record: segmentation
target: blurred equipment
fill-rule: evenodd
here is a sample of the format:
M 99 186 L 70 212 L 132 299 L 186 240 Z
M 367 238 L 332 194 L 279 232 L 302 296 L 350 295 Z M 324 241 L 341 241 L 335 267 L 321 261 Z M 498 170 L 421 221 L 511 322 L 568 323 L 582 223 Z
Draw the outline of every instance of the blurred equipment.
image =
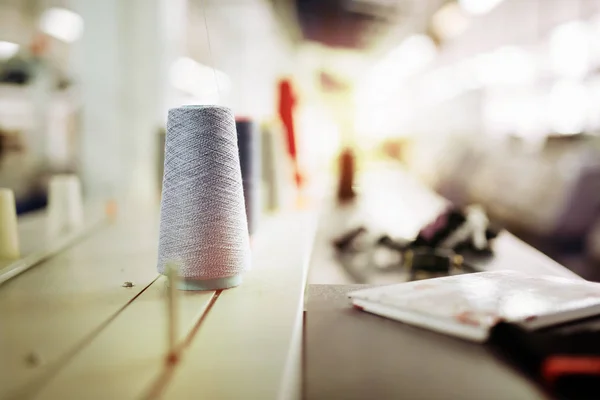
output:
M 3 188 L 0 191 L 0 259 L 5 260 L 15 260 L 20 258 L 19 236 L 18 233 L 16 208 L 14 194 L 12 190 Z
M 0 185 L 14 190 L 17 206 L 17 210 L 19 214 L 38 209 L 46 205 L 48 176 L 54 173 L 73 172 L 77 165 L 76 153 L 79 147 L 76 138 L 78 99 L 75 93 L 67 90 L 70 82 L 50 47 L 51 39 L 43 33 L 35 33 L 29 46 L 17 53 L 0 66 L 0 134 L 1 138 L 0 161 Z
M 336 249 L 341 252 L 345 252 L 356 249 L 352 248 L 356 238 L 367 231 L 365 227 L 361 226 L 356 228 L 349 231 L 333 241 L 333 244 Z
M 411 277 L 410 280 L 430 279 L 436 277 L 458 274 L 464 272 L 475 272 L 473 269 L 463 270 L 465 265 L 462 256 L 455 254 L 452 250 L 438 249 L 416 248 L 405 253 L 404 262 L 405 267 L 410 270 Z
M 185 290 L 211 290 L 229 288 L 240 284 L 243 272 L 251 266 L 248 227 L 244 203 L 243 185 L 238 150 L 235 122 L 231 109 L 218 106 L 184 106 L 169 110 L 167 126 L 164 179 L 163 186 L 158 256 L 158 272 L 164 275 L 166 266 L 172 262 L 178 262 L 180 274 L 179 288 Z
M 243 118 L 236 118 L 236 127 L 238 146 L 246 213 L 249 233 L 252 234 L 256 231 L 260 216 L 261 209 L 260 200 L 262 190 L 260 169 L 261 165 L 261 138 L 257 123 L 249 119 Z
M 357 276 L 358 267 L 362 274 L 372 271 L 386 271 L 402 269 L 410 274 L 409 280 L 414 280 L 477 271 L 464 261 L 463 255 L 469 259 L 477 259 L 483 256 L 493 256 L 491 242 L 499 234 L 499 229 L 490 225 L 484 211 L 478 206 L 471 206 L 462 211 L 455 208 L 447 208 L 433 221 L 420 230 L 418 235 L 414 240 L 406 239 L 394 239 L 384 234 L 375 240 L 364 226 L 357 227 L 340 236 L 333 241 L 340 262 L 347 271 L 351 270 L 353 275 Z M 396 258 L 392 254 L 382 255 L 379 249 L 385 249 L 395 254 Z M 362 266 L 354 265 L 362 262 Z
M 502 323 L 498 324 L 492 331 L 492 343 L 506 354 L 524 370 L 542 383 L 548 390 L 562 399 L 596 399 L 600 397 L 600 318 L 596 317 L 580 319 L 548 328 L 532 329 L 526 325 Z M 557 290 L 562 291 L 563 287 Z
M 489 221 L 483 209 L 479 206 L 469 206 L 464 211 L 454 208 L 449 208 L 438 216 L 435 220 L 422 229 L 417 237 L 410 245 L 410 247 L 426 247 L 457 250 L 466 249 L 479 252 L 491 251 L 489 241 L 498 235 L 499 230 L 489 225 Z
M 41 78 L 47 80 L 51 90 L 61 87 L 66 85 L 67 78 L 47 57 L 50 50 L 50 42 L 48 36 L 38 33 L 34 37 L 29 47 L 26 51 L 18 52 L 15 51 L 11 57 L 6 57 L 7 61 L 2 65 L 0 65 L 0 83 L 5 83 L 22 85 L 33 84 Z M 20 49 L 17 45 L 16 50 Z

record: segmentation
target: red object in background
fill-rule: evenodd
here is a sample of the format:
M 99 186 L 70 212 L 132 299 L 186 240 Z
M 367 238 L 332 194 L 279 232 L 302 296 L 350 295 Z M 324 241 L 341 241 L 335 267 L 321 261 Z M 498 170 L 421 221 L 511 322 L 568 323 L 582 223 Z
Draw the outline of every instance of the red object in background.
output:
M 568 375 L 577 375 L 600 376 L 600 357 L 592 355 L 576 355 L 572 356 L 566 355 L 556 355 L 548 358 L 542 363 L 542 375 L 545 381 L 551 385 L 555 383 L 558 378 Z
M 279 115 L 285 129 L 288 147 L 288 151 L 293 162 L 295 173 L 295 179 L 298 187 L 302 186 L 302 177 L 300 173 L 297 158 L 297 153 L 295 131 L 293 114 L 296 101 L 291 83 L 289 79 L 284 79 L 279 82 Z

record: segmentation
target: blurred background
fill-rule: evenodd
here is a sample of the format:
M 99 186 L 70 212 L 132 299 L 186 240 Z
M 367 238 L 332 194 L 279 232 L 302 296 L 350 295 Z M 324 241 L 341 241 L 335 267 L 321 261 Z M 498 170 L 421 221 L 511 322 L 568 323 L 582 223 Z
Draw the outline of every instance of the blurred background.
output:
M 160 193 L 162 150 L 167 108 L 183 104 L 221 104 L 231 107 L 237 116 L 252 119 L 264 130 L 281 137 L 289 166 L 289 180 L 311 197 L 337 186 L 338 158 L 345 149 L 353 154 L 358 175 L 383 162 L 397 165 L 458 206 L 476 203 L 483 205 L 490 216 L 531 244 L 588 279 L 600 280 L 600 0 L 27 0 L 0 0 L 0 186 L 14 189 L 20 214 L 45 207 L 48 177 L 58 173 L 76 173 L 81 178 L 87 198 L 117 198 L 155 202 Z

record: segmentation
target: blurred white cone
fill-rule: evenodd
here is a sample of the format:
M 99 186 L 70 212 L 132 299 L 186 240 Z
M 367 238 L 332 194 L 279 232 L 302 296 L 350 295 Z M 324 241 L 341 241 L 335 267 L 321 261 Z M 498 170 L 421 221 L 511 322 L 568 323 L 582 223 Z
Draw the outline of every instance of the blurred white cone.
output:
M 294 172 L 291 160 L 288 155 L 284 138 L 284 134 L 281 127 L 274 123 L 263 128 L 261 141 L 262 149 L 262 175 L 264 192 L 262 194 L 264 209 L 270 212 L 288 209 L 293 206 L 296 190 L 294 183 Z
M 486 231 L 489 224 L 489 220 L 483 208 L 479 205 L 472 205 L 467 208 L 467 221 L 472 228 L 472 234 L 473 244 L 476 249 L 480 250 L 484 250 L 488 246 L 486 234 Z
M 47 229 L 49 235 L 61 234 L 67 232 L 80 228 L 83 224 L 83 206 L 80 179 L 75 175 L 56 175 L 51 178 L 49 186 L 47 216 L 48 216 Z
M 20 258 L 19 241 L 17 225 L 17 218 L 15 200 L 13 191 L 9 189 L 0 189 L 0 259 L 16 259 Z

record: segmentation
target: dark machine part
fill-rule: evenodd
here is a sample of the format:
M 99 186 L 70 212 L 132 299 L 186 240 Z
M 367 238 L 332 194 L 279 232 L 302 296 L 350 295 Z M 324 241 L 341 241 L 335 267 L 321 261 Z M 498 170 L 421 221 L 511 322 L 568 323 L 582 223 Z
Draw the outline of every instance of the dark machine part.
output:
M 370 0 L 295 0 L 295 6 L 299 24 L 304 39 L 319 42 L 331 47 L 357 49 L 365 49 L 372 45 L 377 39 L 383 30 L 388 29 L 404 11 L 407 6 L 405 2 L 399 1 L 389 2 Z
M 370 236 L 366 227 L 360 226 L 352 229 L 331 242 L 337 251 L 338 260 L 343 268 L 353 277 L 357 283 L 363 283 L 367 281 L 366 276 L 371 273 L 388 272 L 401 269 L 409 273 L 409 280 L 416 280 L 457 274 L 479 272 L 473 265 L 493 255 L 489 241 L 495 238 L 501 230 L 497 226 L 487 225 L 485 234 L 488 247 L 484 249 L 477 249 L 473 244 L 472 238 L 467 236 L 465 240 L 457 243 L 453 248 L 445 248 L 439 247 L 445 239 L 466 226 L 468 229 L 469 220 L 461 209 L 449 208 L 442 213 L 432 222 L 425 226 L 415 240 L 392 238 L 387 235 L 383 235 L 376 239 Z M 384 262 L 378 261 L 377 251 L 388 251 Z
M 449 274 L 453 266 L 460 267 L 463 261 L 461 256 L 457 255 L 452 250 L 422 248 L 418 248 L 406 251 L 405 253 L 405 266 L 413 271 L 420 271 Z
M 436 248 L 442 244 L 448 237 L 461 228 L 462 225 L 468 222 L 466 215 L 461 209 L 451 208 L 441 214 L 433 221 L 422 229 L 415 240 L 410 245 L 410 247 L 425 247 Z M 458 252 L 465 251 L 470 251 L 480 253 L 491 253 L 491 249 L 476 249 L 471 240 L 465 240 L 456 244 L 452 249 Z M 493 224 L 488 223 L 485 233 L 485 239 L 489 242 L 498 236 L 501 228 Z
M 394 239 L 387 235 L 382 235 L 377 241 L 377 245 L 385 247 L 389 249 L 398 251 L 402 252 L 409 248 L 411 241 L 407 240 L 402 240 Z
M 468 223 L 467 219 L 461 210 L 452 208 L 447 210 L 441 214 L 433 221 L 421 229 L 417 237 L 413 240 L 392 238 L 388 235 L 383 235 L 373 244 L 376 246 L 382 246 L 391 250 L 402 252 L 412 249 L 422 249 L 426 248 L 436 250 L 444 250 L 439 247 L 443 241 L 466 223 Z M 334 245 L 340 252 L 350 248 L 354 239 L 368 230 L 363 226 L 362 227 L 353 229 L 334 241 Z M 450 250 L 461 253 L 464 252 L 482 255 L 492 255 L 492 248 L 482 249 L 478 249 L 474 247 L 472 241 L 468 239 L 458 243 Z M 485 232 L 485 236 L 489 246 L 490 241 L 497 237 L 502 228 L 492 223 L 489 223 Z
M 410 276 L 410 280 L 430 279 L 430 278 L 469 273 L 478 272 L 480 271 L 466 263 L 462 255 L 456 254 L 454 251 L 446 249 L 414 248 L 404 252 L 404 266 L 408 269 Z
M 504 322 L 498 324 L 491 330 L 490 344 L 508 361 L 518 367 L 538 381 L 550 393 L 560 399 L 600 399 L 600 318 L 598 316 L 539 329 L 530 329 L 523 325 Z
M 333 244 L 336 249 L 341 252 L 352 250 L 355 239 L 359 236 L 367 232 L 366 227 L 360 226 L 349 231 L 343 235 L 333 241 Z

